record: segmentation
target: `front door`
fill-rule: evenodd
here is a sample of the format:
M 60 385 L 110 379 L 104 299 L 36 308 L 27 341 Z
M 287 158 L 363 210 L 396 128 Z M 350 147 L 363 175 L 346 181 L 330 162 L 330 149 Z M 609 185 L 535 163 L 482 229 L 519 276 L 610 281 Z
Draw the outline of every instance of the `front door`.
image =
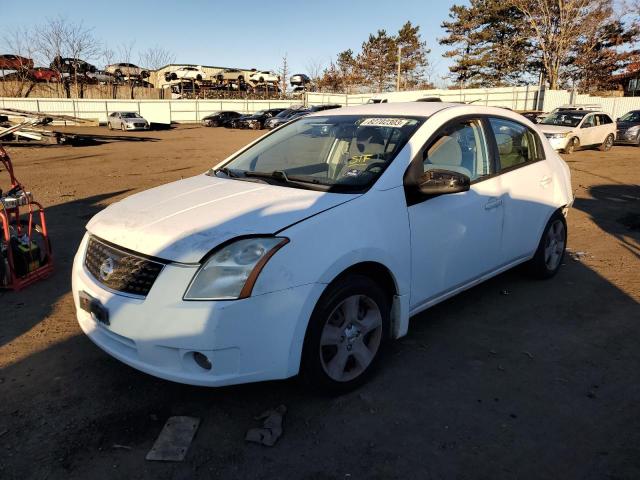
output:
M 424 199 L 408 207 L 411 235 L 412 266 L 410 303 L 412 310 L 419 309 L 496 269 L 501 263 L 500 253 L 503 215 L 503 200 L 499 177 L 490 177 L 493 169 L 486 136 L 490 130 L 487 122 L 476 119 L 459 119 L 447 124 L 442 131 L 426 144 L 420 155 L 413 162 L 422 162 L 422 170 L 437 169 L 452 170 L 469 176 L 472 182 L 470 191 Z

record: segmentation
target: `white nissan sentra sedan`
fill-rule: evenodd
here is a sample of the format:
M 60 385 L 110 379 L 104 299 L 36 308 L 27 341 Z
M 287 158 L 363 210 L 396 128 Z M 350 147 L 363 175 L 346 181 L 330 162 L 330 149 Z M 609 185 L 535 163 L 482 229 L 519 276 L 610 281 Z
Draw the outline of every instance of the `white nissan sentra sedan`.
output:
M 107 207 L 90 221 L 73 266 L 73 291 L 80 328 L 102 349 L 130 366 L 162 378 L 194 385 L 215 386 L 300 376 L 314 386 L 340 391 L 357 385 L 373 370 L 387 341 L 406 335 L 410 316 L 523 262 L 536 277 L 551 278 L 561 266 L 567 235 L 565 216 L 573 201 L 568 167 L 528 119 L 504 109 L 455 104 L 414 102 L 364 105 L 321 112 L 293 121 L 258 139 L 204 174 L 139 193 Z

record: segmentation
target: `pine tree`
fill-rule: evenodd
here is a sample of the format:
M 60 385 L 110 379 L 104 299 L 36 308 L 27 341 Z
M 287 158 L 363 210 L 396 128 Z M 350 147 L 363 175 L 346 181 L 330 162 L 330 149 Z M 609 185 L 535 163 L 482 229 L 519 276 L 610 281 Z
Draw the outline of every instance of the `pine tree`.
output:
M 369 88 L 377 92 L 381 92 L 388 89 L 393 83 L 396 66 L 396 51 L 394 38 L 389 36 L 386 31 L 383 29 L 378 31 L 376 35 L 370 34 L 369 39 L 362 44 L 362 49 L 357 58 L 358 65 L 366 83 Z
M 420 26 L 413 26 L 411 22 L 407 21 L 401 28 L 395 38 L 396 47 L 401 47 L 401 52 L 400 56 L 401 60 L 400 68 L 401 78 L 400 84 L 402 88 L 413 88 L 424 82 L 425 70 L 428 65 L 428 55 L 430 51 L 426 46 L 426 42 L 421 40 L 420 31 Z

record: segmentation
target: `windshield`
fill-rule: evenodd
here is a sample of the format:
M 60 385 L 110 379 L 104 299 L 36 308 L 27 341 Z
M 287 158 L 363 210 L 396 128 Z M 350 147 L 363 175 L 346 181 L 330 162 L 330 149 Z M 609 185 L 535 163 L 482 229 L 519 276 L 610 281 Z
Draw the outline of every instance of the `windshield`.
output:
M 407 142 L 424 120 L 423 118 L 396 117 L 381 117 L 354 115 L 306 117 L 276 130 L 220 168 L 209 174 L 241 179 L 259 177 L 267 181 L 288 186 L 335 191 L 348 191 L 361 190 L 372 185 Z
M 138 118 L 138 114 L 131 112 L 123 112 L 122 114 L 121 112 L 121 117 L 124 118 Z
M 633 111 L 627 113 L 621 117 L 620 116 L 619 121 L 628 122 L 640 122 L 640 111 Z
M 540 123 L 547 125 L 556 125 L 561 126 L 576 127 L 580 122 L 586 114 L 588 112 L 573 112 L 562 111 L 553 113 L 544 118 Z

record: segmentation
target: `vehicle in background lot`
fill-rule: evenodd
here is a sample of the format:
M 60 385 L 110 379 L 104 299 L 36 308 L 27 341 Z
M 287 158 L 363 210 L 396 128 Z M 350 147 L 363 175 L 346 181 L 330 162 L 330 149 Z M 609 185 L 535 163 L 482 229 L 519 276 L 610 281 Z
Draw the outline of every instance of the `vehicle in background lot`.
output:
M 428 97 L 423 97 L 416 100 L 414 101 L 419 102 L 442 102 L 442 99 L 439 97 L 434 96 L 430 96 Z
M 236 128 L 247 128 L 257 130 L 264 128 L 264 125 L 267 120 L 275 116 L 285 110 L 284 108 L 277 108 L 273 109 L 262 110 L 250 115 L 237 119 L 236 124 L 235 122 Z
M 139 66 L 129 63 L 118 63 L 114 64 L 108 65 L 105 68 L 105 72 L 114 76 L 118 78 L 125 77 L 131 78 L 132 77 L 140 77 L 145 78 L 149 76 L 149 71 L 141 68 Z
M 286 109 L 279 113 L 273 117 L 266 120 L 264 124 L 264 129 L 272 129 L 289 121 L 293 115 L 302 111 L 309 111 L 302 106 Z
M 389 340 L 407 335 L 410 317 L 521 263 L 537 278 L 552 278 L 562 266 L 567 234 L 565 216 L 573 201 L 569 168 L 541 134 L 520 115 L 503 109 L 471 105 L 409 102 L 358 106 L 316 113 L 271 132 L 203 174 L 149 190 L 111 204 L 91 219 L 74 261 L 72 291 L 80 327 L 101 349 L 128 365 L 161 378 L 195 385 L 216 386 L 293 377 L 298 374 L 309 384 L 329 391 L 345 391 L 362 383 L 373 370 Z
M 240 69 L 230 68 L 229 69 L 225 69 L 217 73 L 215 77 L 217 81 L 223 83 L 234 82 L 245 83 L 245 78 L 243 73 Z
M 617 126 L 616 143 L 632 144 L 640 147 L 640 110 L 635 110 L 629 112 L 617 119 Z
M 149 130 L 150 126 L 148 121 L 135 112 L 113 112 L 108 116 L 107 123 L 108 129 L 121 129 L 122 131 L 135 130 Z
M 558 107 L 551 111 L 551 113 L 555 113 L 561 111 L 572 111 L 579 110 L 598 111 L 602 111 L 602 106 L 598 104 L 566 104 Z
M 2 54 L 0 57 L 0 70 L 30 70 L 34 68 L 34 63 L 32 59 L 16 55 L 10 54 Z
M 533 123 L 540 123 L 541 120 L 547 115 L 545 112 L 538 110 L 523 110 L 525 111 L 521 111 L 517 112 L 519 113 Z
M 280 76 L 275 73 L 271 71 L 258 71 L 253 73 L 249 76 L 249 80 L 255 83 L 278 83 L 280 80 Z
M 95 72 L 90 72 L 86 73 L 86 77 L 91 81 L 98 84 L 110 84 L 116 82 L 117 78 L 110 74 L 104 71 L 100 70 L 96 70 Z
M 311 83 L 311 79 L 305 74 L 295 74 L 290 77 L 290 82 L 291 86 L 295 87 L 298 86 L 304 86 L 310 83 Z
M 76 75 L 84 75 L 88 73 L 93 73 L 97 70 L 95 66 L 83 60 L 75 58 L 66 58 L 58 56 L 50 64 L 51 68 L 61 73 L 65 77 Z
M 234 111 L 220 111 L 209 115 L 203 118 L 201 122 L 203 126 L 210 127 L 217 127 L 226 126 L 233 120 L 238 118 L 243 115 Z
M 39 82 L 60 82 L 62 78 L 61 74 L 57 71 L 50 68 L 42 67 L 36 67 L 29 71 L 30 76 L 34 81 Z
M 170 72 L 165 73 L 165 81 L 182 80 L 192 80 L 201 81 L 206 78 L 206 74 L 200 66 L 184 66 Z
M 554 149 L 570 154 L 578 148 L 598 146 L 601 151 L 609 151 L 614 144 L 616 133 L 616 124 L 605 112 L 595 112 L 587 109 L 579 110 L 567 110 L 559 109 L 546 116 L 538 125 L 539 129 L 549 140 Z
M 284 117 L 274 117 L 268 121 L 268 127 L 265 123 L 265 128 L 273 129 L 281 126 L 295 119 L 309 115 L 312 111 L 307 108 L 302 108 L 295 111 Z

